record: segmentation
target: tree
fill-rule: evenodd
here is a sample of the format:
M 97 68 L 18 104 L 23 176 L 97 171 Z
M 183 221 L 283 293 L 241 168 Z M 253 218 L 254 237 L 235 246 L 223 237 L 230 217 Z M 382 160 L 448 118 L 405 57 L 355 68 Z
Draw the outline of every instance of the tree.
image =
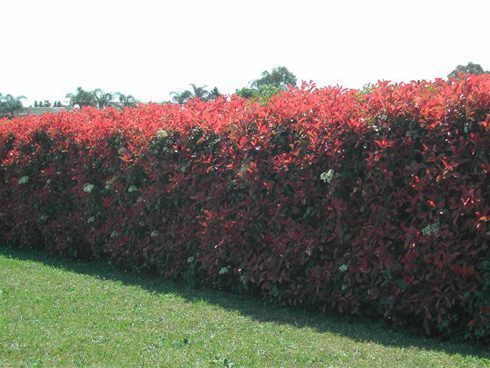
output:
M 98 88 L 91 92 L 93 94 L 95 101 L 95 107 L 100 108 L 98 109 L 103 109 L 110 106 L 114 106 L 113 101 L 113 94 L 106 92 L 101 89 Z
M 216 99 L 223 96 L 220 92 L 217 87 L 215 87 L 208 92 L 208 97 L 207 97 L 209 101 Z
M 281 88 L 285 88 L 289 85 L 296 86 L 297 82 L 296 76 L 292 73 L 284 66 L 274 67 L 270 72 L 266 71 L 262 72 L 262 77 L 256 80 L 251 84 L 252 88 L 257 88 L 261 86 L 267 85 L 271 85 L 275 87 Z
M 489 73 L 489 71 L 485 71 L 481 66 L 481 65 L 470 62 L 466 65 L 458 65 L 449 75 L 448 73 L 448 78 L 457 78 L 460 73 L 465 74 L 473 74 L 477 75 L 480 74 Z
M 211 90 L 207 90 L 207 86 L 198 86 L 194 83 L 190 83 L 191 90 L 186 90 L 179 92 L 174 91 L 170 93 L 173 97 L 171 98 L 173 103 L 181 104 L 185 103 L 191 99 L 198 98 L 204 101 L 210 101 L 222 96 L 217 87 L 215 87 Z
M 65 96 L 69 99 L 69 105 L 80 108 L 87 106 L 97 106 L 97 101 L 95 95 L 93 91 L 85 91 L 82 87 L 78 87 L 75 93 L 69 93 Z
M 26 98 L 23 96 L 18 96 L 16 97 L 10 94 L 4 95 L 0 94 L 0 117 L 9 116 L 7 117 L 13 118 L 15 114 L 23 109 L 22 100 Z
M 236 94 L 242 97 L 254 100 L 264 104 L 274 95 L 285 89 L 283 88 L 277 87 L 273 85 L 263 85 L 256 88 L 251 88 L 245 87 L 241 89 L 236 91 Z
M 4 95 L 0 94 L 0 116 L 8 116 L 12 118 L 15 114 L 23 109 L 22 99 L 26 98 L 23 96 L 18 96 L 16 97 L 10 94 Z
M 69 105 L 81 108 L 85 106 L 92 106 L 101 109 L 109 107 L 119 107 L 136 106 L 137 100 L 131 95 L 125 95 L 119 92 L 110 93 L 98 88 L 92 91 L 87 91 L 80 87 L 78 87 L 76 93 L 72 94 L 67 94 L 66 97 L 70 99 Z M 59 107 L 62 107 L 61 102 L 59 102 Z
M 131 95 L 125 95 L 119 92 L 115 92 L 113 95 L 118 98 L 118 102 L 116 104 L 120 106 L 121 107 L 133 107 L 137 105 L 137 100 Z
M 249 87 L 244 87 L 240 89 L 237 89 L 235 93 L 235 94 L 248 99 L 253 98 L 256 93 L 256 89 L 253 89 Z
M 195 84 L 191 83 L 190 85 L 192 88 L 191 95 L 192 93 L 192 98 L 199 98 L 203 100 L 207 100 L 209 93 L 206 88 L 208 87 L 206 86 L 196 86 Z
M 186 90 L 182 92 L 176 92 L 174 91 L 170 93 L 173 97 L 172 98 L 172 102 L 177 104 L 181 104 L 185 103 L 190 99 L 192 98 L 192 92 L 188 90 Z
M 262 103 L 264 103 L 270 99 L 272 95 L 278 93 L 282 90 L 284 90 L 290 85 L 296 86 L 297 81 L 296 76 L 283 66 L 272 68 L 271 72 L 267 71 L 262 72 L 262 77 L 252 82 L 251 82 L 249 87 L 244 87 L 240 89 L 236 90 L 236 94 L 245 98 L 257 100 Z

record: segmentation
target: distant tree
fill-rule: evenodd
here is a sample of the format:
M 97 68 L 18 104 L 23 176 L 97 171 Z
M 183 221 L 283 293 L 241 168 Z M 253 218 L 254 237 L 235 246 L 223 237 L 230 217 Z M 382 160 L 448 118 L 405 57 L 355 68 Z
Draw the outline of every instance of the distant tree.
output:
M 465 74 L 473 74 L 477 75 L 480 74 L 489 73 L 489 71 L 485 71 L 481 66 L 481 65 L 470 62 L 466 65 L 458 65 L 449 75 L 448 73 L 448 78 L 457 78 L 460 73 Z
M 131 95 L 125 95 L 119 92 L 115 92 L 112 96 L 117 97 L 118 102 L 117 100 L 116 104 L 121 107 L 133 107 L 137 105 L 137 100 Z
M 38 102 L 36 99 L 34 102 L 34 107 L 38 107 L 39 105 L 38 106 Z
M 271 85 L 275 87 L 281 88 L 285 88 L 289 85 L 296 86 L 297 82 L 297 77 L 284 66 L 274 67 L 270 72 L 266 71 L 262 72 L 262 77 L 252 82 L 251 86 L 256 88 L 262 86 L 267 85 Z
M 49 100 L 45 100 L 43 104 L 43 107 L 51 107 L 51 102 Z
M 209 91 L 208 94 L 208 100 L 213 100 L 217 98 L 222 97 L 222 94 L 220 92 L 217 87 L 215 87 Z
M 130 106 L 136 106 L 137 100 L 131 95 L 125 95 L 119 92 L 115 92 L 109 93 L 99 88 L 92 91 L 82 90 L 84 89 L 78 86 L 76 93 L 72 94 L 67 94 L 66 97 L 70 99 L 69 105 L 81 108 L 85 106 L 92 106 L 101 109 L 109 107 L 118 107 L 118 108 Z M 58 107 L 62 107 L 61 101 L 58 101 Z
M 193 97 L 192 92 L 188 90 L 186 90 L 182 92 L 178 92 L 174 91 L 170 93 L 172 96 L 172 102 L 177 104 L 181 104 L 185 103 L 190 99 Z
M 257 89 L 255 89 L 248 87 L 244 87 L 235 91 L 236 95 L 238 95 L 244 98 L 253 98 L 257 93 Z
M 208 101 L 213 100 L 220 96 L 222 96 L 217 87 L 215 87 L 209 91 L 206 86 L 199 86 L 195 84 L 191 83 L 191 90 L 186 90 L 179 92 L 174 91 L 170 93 L 172 96 L 172 102 L 174 103 L 181 104 L 185 103 L 191 99 L 198 98 L 204 101 Z
M 75 93 L 69 93 L 65 96 L 69 99 L 69 105 L 75 107 L 81 108 L 87 106 L 97 106 L 97 101 L 95 95 L 93 91 L 85 91 L 82 87 L 78 87 Z
M 22 100 L 26 98 L 23 96 L 18 96 L 16 97 L 10 94 L 4 95 L 0 94 L 0 117 L 5 117 L 5 116 L 13 118 L 15 114 L 23 109 Z
M 95 106 L 100 109 L 106 108 L 107 107 L 114 106 L 113 101 L 113 94 L 106 92 L 101 89 L 95 89 L 92 93 L 96 102 Z
M 270 100 L 272 96 L 280 92 L 285 89 L 271 85 L 263 85 L 253 89 L 245 87 L 240 90 L 237 90 L 236 94 L 242 97 L 257 101 L 263 104 Z
M 208 87 L 206 86 L 198 86 L 192 83 L 190 85 L 192 88 L 192 92 L 191 90 L 192 96 L 192 98 L 199 98 L 203 100 L 207 100 L 209 93 L 206 88 Z
M 290 85 L 296 86 L 297 82 L 296 76 L 292 73 L 284 66 L 280 66 L 272 69 L 271 71 L 263 71 L 261 78 L 251 82 L 249 86 L 236 90 L 236 94 L 242 97 L 259 101 L 259 102 L 264 103 L 270 99 L 273 95 L 278 93 L 282 90 L 284 90 Z

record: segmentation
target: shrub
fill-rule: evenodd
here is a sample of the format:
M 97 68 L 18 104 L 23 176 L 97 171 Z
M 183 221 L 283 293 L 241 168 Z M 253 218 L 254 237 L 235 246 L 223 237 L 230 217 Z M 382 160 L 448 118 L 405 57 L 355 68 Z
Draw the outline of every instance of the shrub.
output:
M 422 325 L 427 333 L 449 334 L 460 333 L 483 340 L 489 337 L 488 276 L 490 228 L 489 182 L 490 76 L 481 75 L 458 80 L 397 84 L 381 82 L 366 91 L 336 88 L 317 89 L 311 84 L 274 95 L 265 105 L 233 96 L 230 102 L 220 98 L 213 102 L 191 101 L 185 106 L 155 104 L 122 110 L 85 108 L 81 112 L 49 114 L 0 122 L 0 243 L 20 247 L 43 247 L 51 252 L 83 258 L 104 257 L 124 267 L 263 297 L 279 304 L 337 310 L 348 314 L 367 313 L 401 324 Z

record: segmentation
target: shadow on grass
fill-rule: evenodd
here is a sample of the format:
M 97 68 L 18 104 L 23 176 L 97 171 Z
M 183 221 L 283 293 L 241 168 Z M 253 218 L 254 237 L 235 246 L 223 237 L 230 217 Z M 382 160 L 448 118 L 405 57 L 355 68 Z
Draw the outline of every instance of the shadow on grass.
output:
M 258 299 L 254 299 L 210 289 L 196 289 L 159 278 L 122 271 L 116 267 L 102 261 L 82 262 L 60 257 L 51 256 L 44 252 L 28 250 L 19 250 L 6 247 L 0 247 L 0 256 L 11 258 L 40 262 L 46 265 L 77 273 L 96 276 L 104 279 L 118 281 L 128 285 L 137 286 L 154 293 L 166 294 L 170 293 L 178 295 L 191 302 L 203 301 L 230 310 L 234 310 L 257 321 L 291 325 L 298 328 L 305 327 L 311 328 L 321 332 L 328 332 L 344 336 L 357 341 L 369 341 L 377 344 L 402 348 L 414 348 L 430 351 L 441 351 L 451 354 L 458 354 L 462 356 L 471 356 L 490 359 L 490 352 L 487 346 L 466 343 L 461 341 L 446 341 L 436 338 L 428 338 L 404 329 L 393 327 L 382 321 L 359 317 L 345 316 L 333 313 L 324 313 L 301 309 L 297 309 L 275 306 Z

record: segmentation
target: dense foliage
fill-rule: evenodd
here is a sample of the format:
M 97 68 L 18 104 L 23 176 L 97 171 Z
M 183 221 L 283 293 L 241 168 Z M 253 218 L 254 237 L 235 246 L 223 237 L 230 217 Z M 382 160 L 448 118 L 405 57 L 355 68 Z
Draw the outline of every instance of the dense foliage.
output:
M 337 310 L 343 313 L 366 313 L 402 324 L 423 325 L 427 333 L 449 334 L 462 332 L 479 339 L 489 338 L 490 142 L 490 75 L 481 75 L 446 81 L 418 82 L 395 85 L 382 82 L 363 92 L 338 88 L 315 89 L 311 84 L 281 92 L 264 105 L 235 96 L 229 102 L 221 97 L 209 103 L 194 99 L 184 105 L 149 105 L 121 110 L 88 108 L 72 113 L 62 113 L 0 121 L 0 243 L 21 247 L 37 247 L 82 258 L 105 257 L 122 266 L 240 292 L 248 292 L 284 304 Z

